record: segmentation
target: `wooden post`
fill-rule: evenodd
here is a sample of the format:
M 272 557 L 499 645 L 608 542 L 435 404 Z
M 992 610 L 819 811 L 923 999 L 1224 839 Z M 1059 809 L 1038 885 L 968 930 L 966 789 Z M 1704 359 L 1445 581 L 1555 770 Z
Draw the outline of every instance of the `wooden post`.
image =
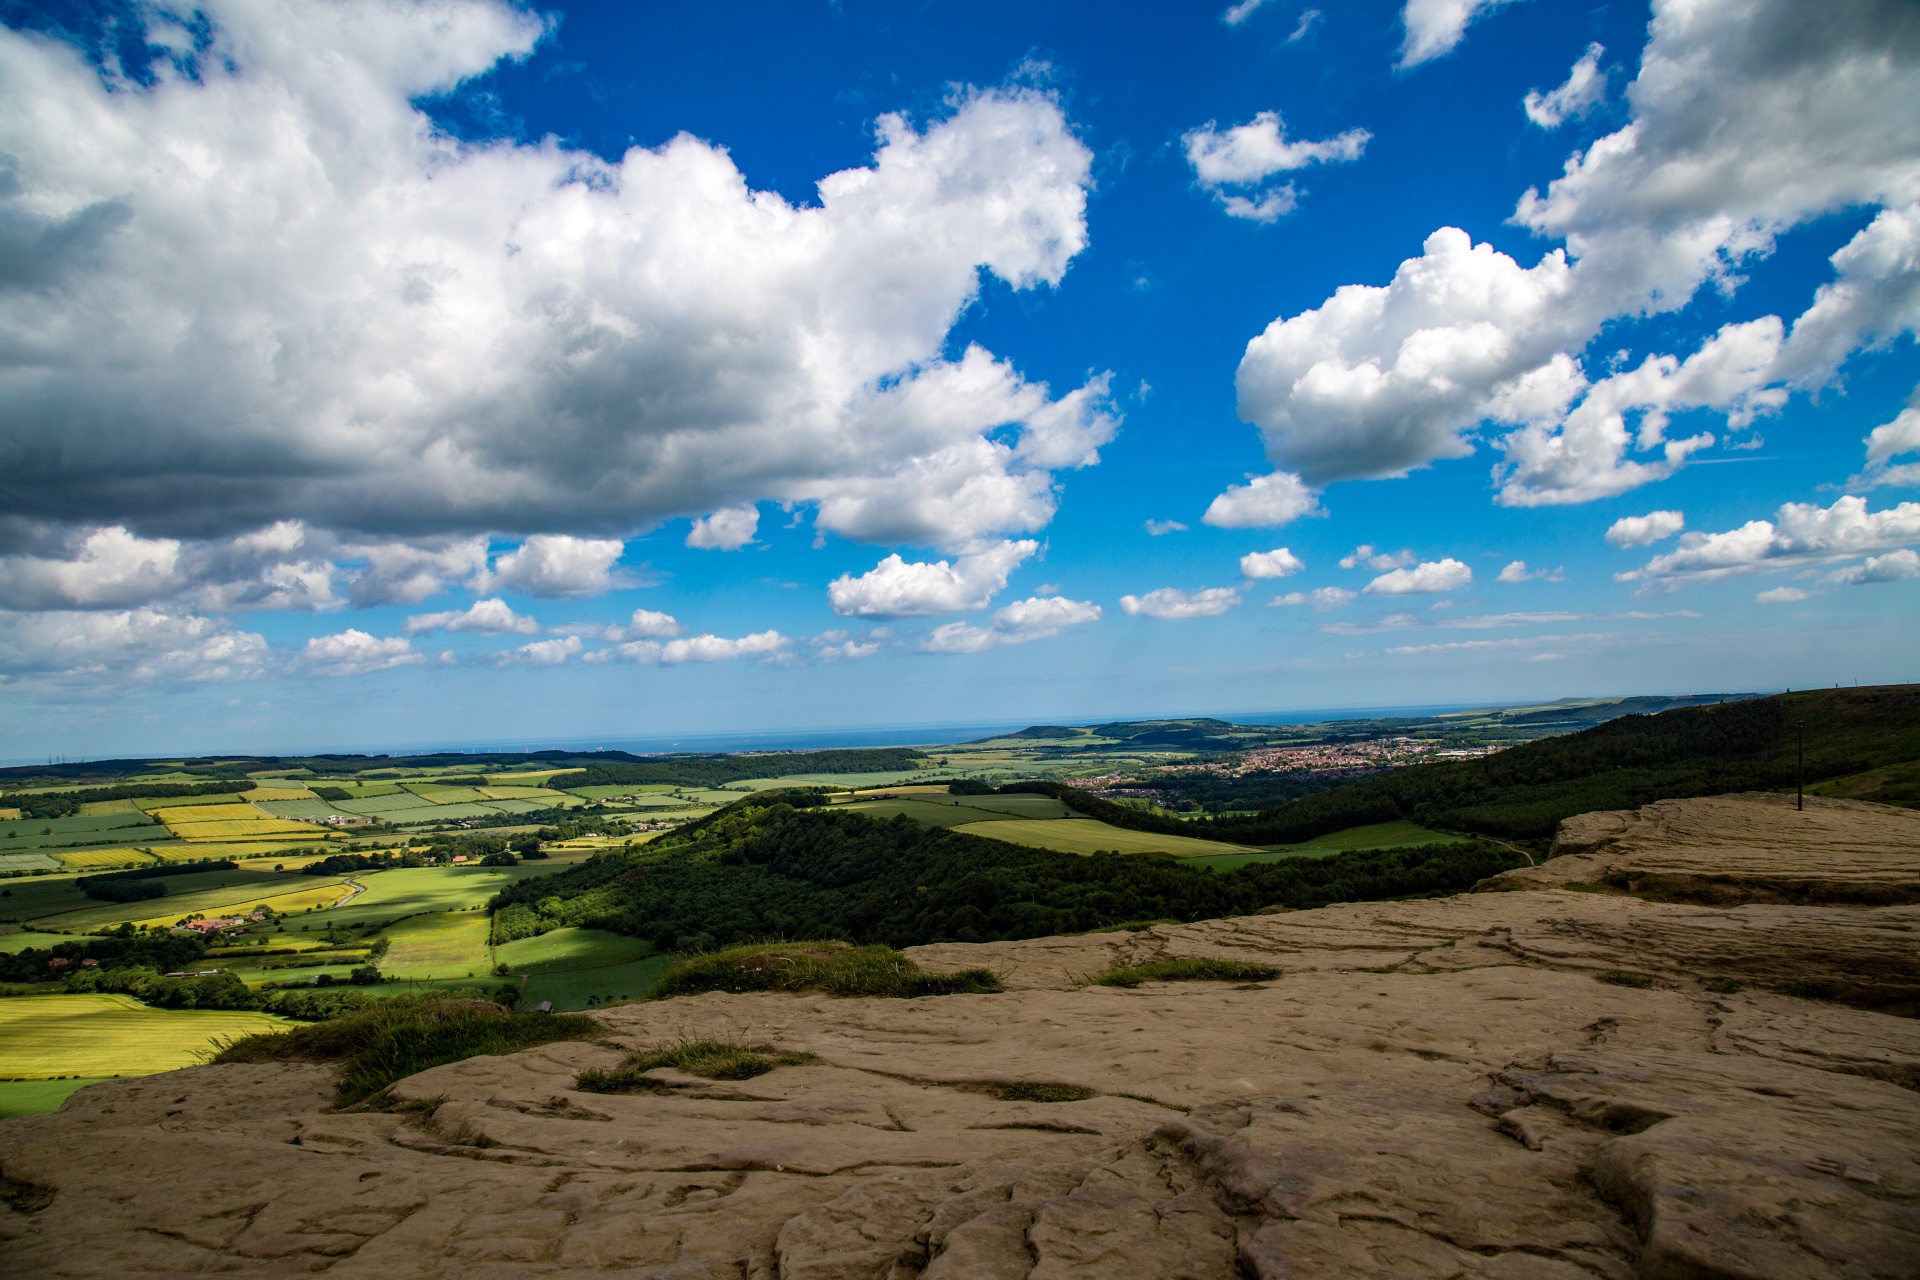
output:
M 1797 805 L 1797 810 L 1804 811 L 1804 720 L 1800 720 L 1797 725 L 1798 734 Z

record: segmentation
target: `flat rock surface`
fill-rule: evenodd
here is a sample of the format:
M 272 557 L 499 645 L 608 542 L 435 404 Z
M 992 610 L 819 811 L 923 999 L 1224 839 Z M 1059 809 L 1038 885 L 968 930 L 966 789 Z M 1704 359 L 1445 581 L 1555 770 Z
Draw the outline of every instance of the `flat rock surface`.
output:
M 0 1270 L 12 1278 L 200 1274 L 478 1277 L 613 1276 L 631 1280 L 1252 1277 L 1920 1277 L 1920 1022 L 1885 1012 L 1887 993 L 1914 987 L 1920 906 L 1701 905 L 1547 886 L 1437 900 L 1360 904 L 1125 933 L 914 950 L 929 970 L 988 964 L 1008 978 L 1005 994 L 897 1000 L 719 994 L 606 1009 L 606 1042 L 561 1044 L 436 1068 L 399 1085 L 404 1111 L 332 1113 L 330 1071 L 307 1065 L 205 1067 L 88 1087 L 56 1114 L 0 1122 Z M 815 1053 L 821 1061 L 731 1083 L 659 1071 L 653 1091 L 603 1096 L 574 1089 L 576 1072 L 679 1037 L 740 1039 Z M 1175 955 L 1259 959 L 1284 971 L 1269 982 L 1086 987 L 1083 979 L 1111 967 Z M 1078 1101 L 1009 1101 L 1009 1086 L 1072 1086 Z

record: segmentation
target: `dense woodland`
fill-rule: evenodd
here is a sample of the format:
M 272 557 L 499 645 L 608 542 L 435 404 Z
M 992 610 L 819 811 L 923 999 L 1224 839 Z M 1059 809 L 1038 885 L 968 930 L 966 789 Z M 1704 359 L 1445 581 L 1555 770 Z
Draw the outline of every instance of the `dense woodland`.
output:
M 906 748 L 875 748 L 754 755 L 719 755 L 708 757 L 677 757 L 631 763 L 594 764 L 577 773 L 554 778 L 551 785 L 565 788 L 659 784 L 715 787 L 746 779 L 805 774 L 846 774 L 913 770 L 925 763 L 922 751 Z
M 647 937 L 663 948 L 689 950 L 774 938 L 838 938 L 900 947 L 930 942 L 1000 940 L 1076 932 L 1150 919 L 1190 920 L 1248 913 L 1273 904 L 1295 907 L 1456 891 L 1525 860 L 1510 850 L 1478 842 L 1283 860 L 1221 873 L 1189 867 L 1162 855 L 1067 855 L 918 825 L 909 819 L 875 820 L 856 814 L 791 806 L 780 793 L 746 800 L 641 850 L 603 855 L 552 877 L 520 882 L 496 898 L 496 941 L 507 941 L 570 924 Z

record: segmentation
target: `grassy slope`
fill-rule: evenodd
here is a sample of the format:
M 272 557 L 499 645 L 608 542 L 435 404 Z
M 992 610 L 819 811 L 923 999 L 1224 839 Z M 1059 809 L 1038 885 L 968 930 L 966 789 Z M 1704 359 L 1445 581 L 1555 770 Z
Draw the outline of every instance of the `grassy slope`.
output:
M 997 840 L 1066 853 L 1085 854 L 1106 851 L 1128 854 L 1164 853 L 1183 858 L 1253 853 L 1259 851 L 1228 843 L 1182 836 L 1127 830 L 1082 817 L 1071 821 L 1053 820 L 1006 819 L 961 825 L 957 830 Z
M 284 1020 L 253 1012 L 152 1009 L 124 995 L 26 996 L 0 1001 L 0 1077 L 41 1078 L 57 1075 L 103 1076 L 148 1074 L 193 1065 L 214 1038 L 280 1030 L 288 1025 Z

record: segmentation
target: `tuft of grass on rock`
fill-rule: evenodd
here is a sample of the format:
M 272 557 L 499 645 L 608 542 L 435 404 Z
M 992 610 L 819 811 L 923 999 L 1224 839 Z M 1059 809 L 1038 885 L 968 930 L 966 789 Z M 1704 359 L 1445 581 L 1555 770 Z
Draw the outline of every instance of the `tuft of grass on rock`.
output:
M 780 1066 L 805 1065 L 820 1062 L 818 1056 L 809 1052 L 780 1050 L 770 1045 L 703 1040 L 682 1040 L 668 1046 L 632 1054 L 619 1066 L 611 1070 L 587 1069 L 576 1075 L 575 1088 L 584 1092 L 621 1093 L 660 1088 L 662 1084 L 645 1073 L 664 1067 L 673 1067 L 693 1075 L 716 1080 L 744 1080 L 763 1075 Z
M 1132 988 L 1149 981 L 1202 981 L 1259 982 L 1281 977 L 1281 971 L 1273 966 L 1244 962 L 1213 959 L 1178 958 L 1113 969 L 1092 979 L 1092 985 Z
M 1024 1082 L 1011 1082 L 1000 1087 L 995 1094 L 998 1099 L 1004 1101 L 1024 1101 L 1042 1103 L 1057 1103 L 1084 1100 L 1095 1096 L 1097 1091 L 1079 1086 L 1050 1083 Z
M 1650 975 L 1633 971 L 1615 969 L 1598 974 L 1598 980 L 1613 985 L 1637 989 L 1652 988 L 1654 980 Z
M 1722 977 L 1707 980 L 1703 984 L 1704 988 L 1711 992 L 1722 994 L 1735 994 L 1744 990 L 1744 984 L 1736 979 Z
M 503 1054 L 555 1041 L 587 1039 L 604 1034 L 606 1028 L 588 1015 L 516 1013 L 490 1001 L 429 996 L 390 997 L 331 1020 L 282 1032 L 247 1036 L 226 1045 L 213 1055 L 212 1062 L 335 1061 L 342 1066 L 336 1101 L 343 1107 L 371 1100 L 399 1080 L 433 1067 L 480 1055 Z
M 997 976 L 982 967 L 949 974 L 926 974 L 900 953 L 887 946 L 854 947 L 844 943 L 820 942 L 736 947 L 691 958 L 666 973 L 650 997 L 656 999 L 715 991 L 731 992 L 820 990 L 835 996 L 911 997 L 971 993 L 993 993 L 1002 990 Z

